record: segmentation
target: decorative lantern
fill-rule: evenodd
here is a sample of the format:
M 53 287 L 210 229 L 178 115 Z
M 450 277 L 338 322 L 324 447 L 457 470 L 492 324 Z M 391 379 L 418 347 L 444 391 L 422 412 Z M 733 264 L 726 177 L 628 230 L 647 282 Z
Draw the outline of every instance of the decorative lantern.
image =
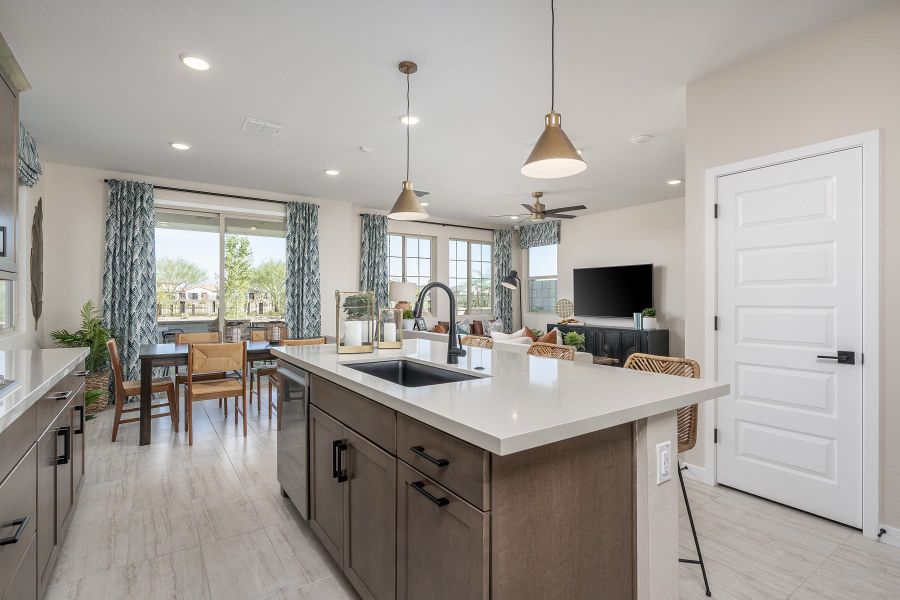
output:
M 366 353 L 374 351 L 375 328 L 375 320 L 374 291 L 362 291 L 344 292 L 336 291 L 336 311 L 337 353 Z
M 242 341 L 243 335 L 243 323 L 239 322 L 226 322 L 224 329 L 224 342 L 238 342 Z
M 400 308 L 384 308 L 378 310 L 378 335 L 377 342 L 380 349 L 398 348 L 402 348 L 403 316 L 404 309 Z
M 271 342 L 277 343 L 288 337 L 286 324 L 282 322 L 272 322 L 267 325 L 267 339 Z

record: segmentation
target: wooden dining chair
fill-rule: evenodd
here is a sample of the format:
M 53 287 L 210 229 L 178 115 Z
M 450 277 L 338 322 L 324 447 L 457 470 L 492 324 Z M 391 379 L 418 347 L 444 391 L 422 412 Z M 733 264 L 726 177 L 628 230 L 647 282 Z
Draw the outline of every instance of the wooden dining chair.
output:
M 636 353 L 629 356 L 624 365 L 625 368 L 648 372 L 692 378 L 700 378 L 700 367 L 698 362 L 694 359 L 660 356 L 640 353 Z M 694 448 L 697 440 L 698 410 L 698 404 L 685 407 L 676 410 L 678 451 L 679 455 Z M 703 578 L 706 596 L 711 596 L 708 580 L 696 530 L 682 474 L 680 459 L 677 463 L 679 479 L 696 550 L 698 559 L 678 559 L 681 563 L 699 564 Z
M 209 331 L 207 332 L 199 332 L 177 333 L 175 339 L 175 343 L 180 344 L 209 343 L 221 343 L 221 333 L 217 331 Z M 208 373 L 204 374 L 197 374 L 196 380 L 217 380 L 226 377 L 227 373 Z M 181 386 L 186 386 L 187 382 L 187 375 L 183 373 L 178 373 L 176 368 L 176 374 L 175 381 L 176 391 L 180 391 Z M 224 416 L 228 417 L 228 408 L 223 397 L 219 403 L 220 407 L 224 407 Z M 185 418 L 185 431 L 187 431 L 187 421 Z M 184 410 L 187 411 L 187 403 Z
M 119 426 L 123 424 L 141 421 L 138 417 L 123 419 L 123 413 L 139 412 L 140 408 L 139 402 L 135 407 L 124 408 L 124 404 L 129 397 L 140 396 L 141 392 L 141 380 L 124 380 L 123 373 L 115 339 L 106 341 L 114 378 L 115 392 L 115 410 L 112 434 L 112 442 L 116 442 Z M 151 388 L 151 393 L 166 392 L 168 402 L 153 404 L 151 395 L 151 419 L 166 417 L 170 417 L 176 432 L 178 431 L 178 399 L 174 385 L 171 379 L 167 378 L 152 379 Z M 167 412 L 154 413 L 153 409 L 168 408 Z
M 572 346 L 559 345 L 541 342 L 533 342 L 530 346 L 527 352 L 528 355 L 558 359 L 562 360 L 575 361 L 576 347 Z
M 493 347 L 493 341 L 490 337 L 471 335 L 466 335 L 461 338 L 460 345 L 477 348 L 492 349 Z
M 252 379 L 256 377 L 256 387 L 258 399 L 257 405 L 258 409 L 258 413 L 261 412 L 261 404 L 262 378 L 266 376 L 268 385 L 268 416 L 271 421 L 274 408 L 277 414 L 277 407 L 273 401 L 273 385 L 278 385 L 275 379 L 277 375 L 277 366 L 264 366 L 262 367 L 251 368 L 251 397 L 253 393 Z M 294 339 L 285 339 L 278 342 L 277 345 L 288 346 L 320 345 L 325 344 L 326 340 L 323 336 L 318 338 Z
M 251 375 L 249 383 L 250 390 L 249 401 L 252 407 L 254 394 L 253 379 L 253 371 L 261 367 L 256 366 L 261 363 L 265 364 L 270 362 L 268 359 L 266 360 L 251 360 L 249 364 Z M 249 331 L 249 341 L 266 341 L 268 333 L 267 329 L 255 328 L 251 328 Z
M 190 344 L 188 352 L 188 364 L 186 390 L 186 417 L 189 445 L 192 445 L 192 406 L 194 401 L 225 398 L 226 407 L 228 398 L 234 398 L 235 425 L 240 414 L 243 420 L 243 436 L 247 437 L 247 422 L 246 373 L 247 369 L 246 342 L 228 343 Z M 240 378 L 223 378 L 212 380 L 204 378 L 212 373 L 232 373 L 240 373 Z M 198 379 L 196 375 L 203 375 L 204 379 Z
M 256 328 L 254 329 L 250 329 L 249 334 L 249 341 L 263 341 L 267 340 L 267 331 L 264 329 L 260 329 Z

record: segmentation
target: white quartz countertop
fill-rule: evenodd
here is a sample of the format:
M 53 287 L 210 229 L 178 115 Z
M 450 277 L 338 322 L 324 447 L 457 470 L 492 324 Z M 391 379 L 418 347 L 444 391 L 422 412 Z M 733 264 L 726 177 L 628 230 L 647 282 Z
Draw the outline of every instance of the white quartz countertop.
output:
M 32 405 L 88 355 L 88 348 L 4 351 L 0 352 L 0 374 L 6 379 L 12 379 L 16 382 L 8 392 L 0 398 L 0 434 L 11 425 L 16 419 L 27 411 Z
M 506 455 L 641 419 L 728 394 L 729 386 L 712 381 L 646 373 L 630 370 L 537 357 L 499 350 L 469 348 L 456 366 L 446 365 L 447 343 L 408 338 L 402 349 L 380 350 L 367 354 L 337 354 L 335 345 L 277 347 L 271 351 L 281 359 L 493 453 Z M 480 379 L 421 387 L 405 387 L 350 368 L 346 364 L 401 358 L 476 375 Z

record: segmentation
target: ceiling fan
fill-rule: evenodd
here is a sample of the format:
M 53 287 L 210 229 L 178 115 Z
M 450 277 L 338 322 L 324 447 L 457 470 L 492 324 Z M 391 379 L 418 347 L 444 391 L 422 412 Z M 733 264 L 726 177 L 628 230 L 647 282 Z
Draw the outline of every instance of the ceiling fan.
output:
M 547 210 L 546 207 L 540 200 L 544 192 L 533 192 L 534 203 L 530 205 L 522 203 L 522 206 L 529 211 L 528 213 L 512 215 L 492 215 L 492 217 L 504 217 L 516 220 L 522 217 L 527 217 L 534 221 L 542 221 L 547 218 L 570 219 L 576 218 L 576 215 L 562 214 L 569 211 L 578 210 L 585 210 L 587 207 L 583 205 L 572 206 Z

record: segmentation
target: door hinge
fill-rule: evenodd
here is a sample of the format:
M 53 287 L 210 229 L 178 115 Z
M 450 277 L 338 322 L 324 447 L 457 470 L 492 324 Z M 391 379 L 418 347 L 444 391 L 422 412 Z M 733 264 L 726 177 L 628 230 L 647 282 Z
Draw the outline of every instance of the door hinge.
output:
M 716 316 L 714 316 L 714 331 L 718 331 L 718 317 Z
M 718 429 L 716 428 L 714 428 L 714 443 L 718 444 Z
M 716 203 L 714 205 L 714 217 L 716 220 L 719 216 L 719 205 L 720 204 Z

